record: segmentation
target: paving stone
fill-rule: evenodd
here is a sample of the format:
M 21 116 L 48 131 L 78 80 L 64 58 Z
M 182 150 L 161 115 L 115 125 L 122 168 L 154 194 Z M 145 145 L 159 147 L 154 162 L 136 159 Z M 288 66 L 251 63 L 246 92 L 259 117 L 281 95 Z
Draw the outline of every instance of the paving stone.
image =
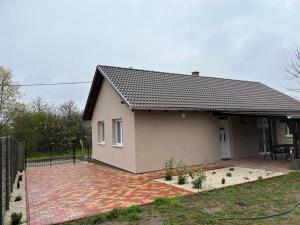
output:
M 109 211 L 117 207 L 127 207 L 134 204 L 144 204 L 152 202 L 155 198 L 160 196 L 167 197 L 190 194 L 190 192 L 157 182 L 153 179 L 164 175 L 160 172 L 138 175 L 123 171 L 93 164 L 77 164 L 73 165 L 59 165 L 50 167 L 36 168 L 29 168 L 26 172 L 26 180 L 28 201 L 29 225 L 60 223 Z

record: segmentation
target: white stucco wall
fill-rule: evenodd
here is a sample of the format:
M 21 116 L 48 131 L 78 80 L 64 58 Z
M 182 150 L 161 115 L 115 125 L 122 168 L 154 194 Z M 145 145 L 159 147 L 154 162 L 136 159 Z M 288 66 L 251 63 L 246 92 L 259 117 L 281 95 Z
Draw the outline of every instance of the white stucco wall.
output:
M 135 159 L 135 140 L 134 117 L 134 112 L 131 111 L 126 104 L 121 104 L 121 97 L 117 93 L 110 85 L 106 80 L 104 80 L 94 109 L 92 120 L 92 158 L 97 160 L 117 167 L 132 172 L 136 172 Z M 123 122 L 123 148 L 113 146 L 113 119 L 118 119 L 121 118 Z M 105 125 L 105 145 L 98 144 L 98 121 L 104 121 Z
M 182 160 L 189 165 L 198 165 L 204 163 L 219 161 L 220 157 L 219 126 L 218 119 L 210 113 L 190 112 L 185 112 L 185 117 L 183 118 L 181 112 L 145 111 L 135 111 L 135 116 L 136 154 L 136 167 L 138 173 L 163 169 L 164 162 L 173 156 L 177 161 Z

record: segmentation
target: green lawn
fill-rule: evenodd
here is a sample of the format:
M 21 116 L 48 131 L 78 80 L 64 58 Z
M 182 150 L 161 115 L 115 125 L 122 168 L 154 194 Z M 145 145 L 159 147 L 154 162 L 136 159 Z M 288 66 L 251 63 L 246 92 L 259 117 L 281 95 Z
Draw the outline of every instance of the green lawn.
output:
M 300 206 L 290 213 L 285 215 L 269 219 L 247 221 L 241 220 L 218 220 L 216 218 L 233 216 L 238 217 L 248 217 L 268 215 L 276 213 L 287 209 L 300 200 L 300 172 L 293 172 L 289 174 L 279 177 L 266 180 L 229 187 L 210 192 L 195 194 L 191 196 L 180 197 L 171 199 L 158 198 L 153 204 L 140 207 L 135 206 L 127 209 L 114 210 L 108 213 L 73 222 L 67 224 L 78 225 L 100 224 L 111 225 L 183 225 L 183 224 L 190 225 L 210 224 L 219 225 L 277 225 L 300 224 Z
M 29 151 L 26 156 L 27 160 L 40 160 L 49 159 L 50 155 L 50 151 Z M 51 157 L 52 159 L 56 158 L 65 157 L 73 157 L 73 151 L 71 150 L 52 150 L 51 153 Z M 76 149 L 75 153 L 77 158 L 79 157 L 83 157 L 87 155 L 87 149 L 83 149 L 79 148 L 80 149 Z

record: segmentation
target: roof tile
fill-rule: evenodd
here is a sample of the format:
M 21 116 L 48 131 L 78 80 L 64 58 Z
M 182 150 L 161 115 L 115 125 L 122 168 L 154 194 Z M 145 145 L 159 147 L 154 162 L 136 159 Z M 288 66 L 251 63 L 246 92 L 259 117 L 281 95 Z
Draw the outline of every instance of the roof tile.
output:
M 291 97 L 273 89 L 259 82 L 246 81 L 198 76 L 160 72 L 109 66 L 98 66 L 98 68 L 113 84 L 117 90 L 121 93 L 132 109 L 155 110 L 169 110 L 167 109 L 218 111 L 274 111 L 279 112 L 283 111 L 296 112 L 300 112 L 300 105 L 299 101 Z

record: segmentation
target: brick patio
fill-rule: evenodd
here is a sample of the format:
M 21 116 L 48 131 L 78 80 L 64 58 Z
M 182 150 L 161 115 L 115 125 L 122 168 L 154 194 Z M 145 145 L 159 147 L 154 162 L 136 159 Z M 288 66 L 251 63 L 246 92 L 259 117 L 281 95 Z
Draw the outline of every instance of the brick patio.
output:
M 154 181 L 154 178 L 161 176 L 162 172 L 136 175 L 123 171 L 97 165 L 85 163 L 83 164 L 52 166 L 52 167 L 29 168 L 26 172 L 27 205 L 29 221 L 29 225 L 44 224 L 53 224 L 86 217 L 108 211 L 114 208 L 126 207 L 135 204 L 140 205 L 152 202 L 156 197 L 161 196 L 169 197 L 180 195 L 191 194 L 187 191 Z
M 134 204 L 139 205 L 150 203 L 158 196 L 170 197 L 175 196 L 192 194 L 191 192 L 161 183 L 153 179 L 163 177 L 164 173 L 162 171 L 136 175 L 128 172 L 103 166 L 86 163 L 85 164 L 65 165 L 59 165 L 50 167 L 30 168 L 26 170 L 26 181 L 28 220 L 29 225 L 46 224 L 55 224 L 72 220 L 83 218 L 108 211 L 114 208 L 127 207 Z M 284 171 L 288 170 L 288 163 L 285 161 L 269 161 L 258 159 L 244 159 L 240 160 L 231 160 L 207 165 L 207 169 L 221 168 L 225 166 L 240 166 L 244 167 Z M 189 169 L 194 169 L 194 166 Z
M 267 160 L 262 158 L 264 157 L 256 158 L 258 157 L 255 157 L 251 158 L 235 159 L 226 161 L 222 161 L 222 164 L 225 166 L 233 166 L 231 165 L 249 168 L 258 169 L 268 170 L 280 172 L 288 172 L 290 169 L 290 162 L 285 160 Z

